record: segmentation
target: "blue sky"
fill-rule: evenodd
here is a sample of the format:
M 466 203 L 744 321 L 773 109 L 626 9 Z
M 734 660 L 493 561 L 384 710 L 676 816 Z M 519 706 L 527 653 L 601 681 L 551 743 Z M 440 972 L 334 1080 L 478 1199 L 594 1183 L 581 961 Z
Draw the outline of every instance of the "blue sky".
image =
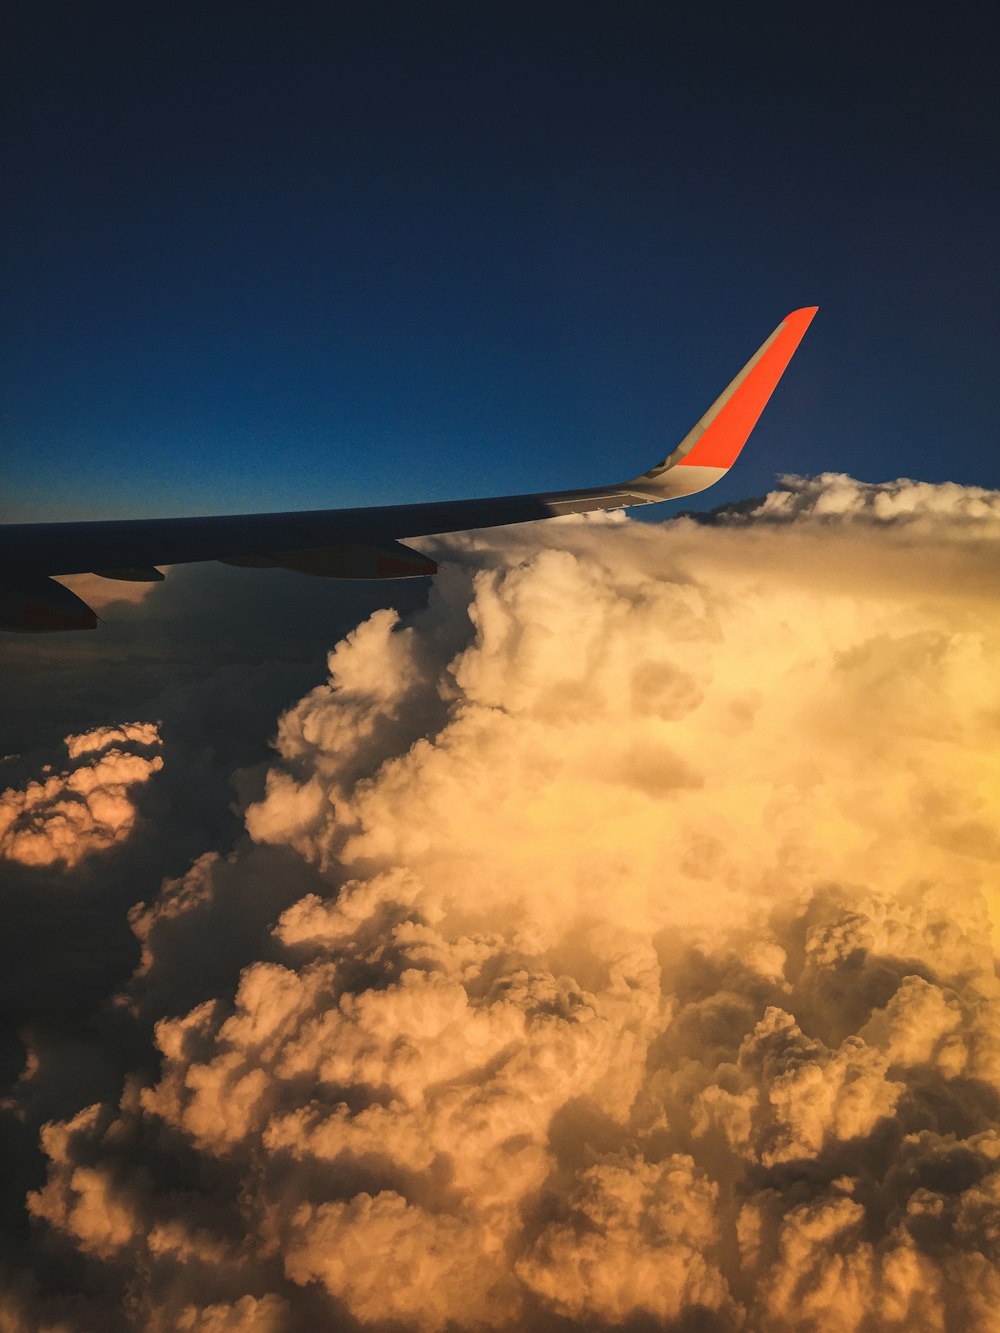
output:
M 986 7 L 896 9 L 763 7 L 735 21 L 727 6 L 689 14 L 661 4 L 449 4 L 84 6 L 41 2 L 15 4 L 6 42 L 4 175 L 10 200 L 3 221 L 2 520 L 17 521 L 334 506 L 596 484 L 643 469 L 667 452 L 788 309 L 818 303 L 821 312 L 737 468 L 704 505 L 762 493 L 780 472 L 846 471 L 873 482 L 903 475 L 1000 487 L 994 423 L 998 337 L 997 189 Z

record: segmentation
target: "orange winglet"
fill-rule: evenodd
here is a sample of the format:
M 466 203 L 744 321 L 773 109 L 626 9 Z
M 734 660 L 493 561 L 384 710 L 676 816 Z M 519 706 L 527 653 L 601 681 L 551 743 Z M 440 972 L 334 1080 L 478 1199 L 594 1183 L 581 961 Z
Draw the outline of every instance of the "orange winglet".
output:
M 732 386 L 728 397 L 689 453 L 679 461 L 678 466 L 693 466 L 729 469 L 745 443 L 819 307 L 807 307 L 792 312 L 783 321 L 749 364 L 740 380 Z

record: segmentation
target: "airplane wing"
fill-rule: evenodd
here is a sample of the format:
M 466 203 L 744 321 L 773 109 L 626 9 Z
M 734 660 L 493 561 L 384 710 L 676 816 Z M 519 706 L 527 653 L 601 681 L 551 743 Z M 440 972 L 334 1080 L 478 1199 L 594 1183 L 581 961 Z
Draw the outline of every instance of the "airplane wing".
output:
M 157 566 L 208 560 L 253 567 L 279 567 L 327 577 L 388 578 L 423 576 L 436 572 L 435 562 L 402 544 L 402 538 L 510 524 L 568 514 L 641 505 L 687 496 L 710 487 L 730 470 L 817 310 L 813 307 L 796 310 L 786 317 L 673 451 L 645 474 L 606 486 L 509 496 L 349 509 L 210 517 L 0 525 L 0 628 L 37 631 L 94 627 L 97 618 L 85 603 L 50 577 L 88 572 L 114 579 L 157 581 L 163 577 Z

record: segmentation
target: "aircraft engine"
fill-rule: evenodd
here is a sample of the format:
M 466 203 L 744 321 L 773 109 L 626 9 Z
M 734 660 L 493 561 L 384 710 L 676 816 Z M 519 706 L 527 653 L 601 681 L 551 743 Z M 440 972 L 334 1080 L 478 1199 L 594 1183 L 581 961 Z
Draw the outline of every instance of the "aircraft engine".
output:
M 0 582 L 0 630 L 25 632 L 46 632 L 91 629 L 97 625 L 97 618 L 93 610 L 74 593 L 50 577 L 31 578 Z

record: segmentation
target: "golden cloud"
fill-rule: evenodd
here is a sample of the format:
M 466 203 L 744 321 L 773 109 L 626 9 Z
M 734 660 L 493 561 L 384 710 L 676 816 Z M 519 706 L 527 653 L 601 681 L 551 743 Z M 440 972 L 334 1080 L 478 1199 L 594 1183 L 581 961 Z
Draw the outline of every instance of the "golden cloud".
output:
M 1000 852 L 1000 625 L 997 610 L 1000 496 L 910 482 L 878 488 L 833 477 L 799 482 L 741 512 L 656 526 L 605 518 L 454 539 L 430 605 L 405 625 L 381 610 L 330 652 L 329 678 L 282 717 L 265 792 L 245 813 L 256 847 L 202 860 L 132 919 L 145 948 L 135 994 L 170 972 L 170 932 L 237 912 L 241 876 L 251 892 L 272 846 L 311 866 L 312 885 L 247 957 L 237 991 L 160 1007 L 158 1076 L 130 1081 L 120 1106 L 93 1107 L 46 1131 L 48 1182 L 28 1198 L 31 1214 L 105 1275 L 103 1289 L 136 1326 L 293 1330 L 329 1325 L 420 1329 L 616 1327 L 635 1317 L 661 1328 L 994 1330 L 1000 1297 L 1000 993 L 995 968 Z M 87 1328 L 95 1303 L 68 1317 L 67 1329 Z M 179 1161 L 200 1189 L 175 1185 Z
M 74 768 L 53 773 L 48 765 L 42 779 L 30 781 L 23 789 L 11 787 L 0 793 L 0 857 L 27 866 L 75 865 L 88 855 L 108 848 L 128 837 L 136 820 L 136 809 L 129 792 L 163 768 L 162 756 L 137 754 L 130 747 L 150 748 L 161 744 L 156 723 L 133 723 L 101 728 L 64 738 L 70 761 L 88 758 Z

